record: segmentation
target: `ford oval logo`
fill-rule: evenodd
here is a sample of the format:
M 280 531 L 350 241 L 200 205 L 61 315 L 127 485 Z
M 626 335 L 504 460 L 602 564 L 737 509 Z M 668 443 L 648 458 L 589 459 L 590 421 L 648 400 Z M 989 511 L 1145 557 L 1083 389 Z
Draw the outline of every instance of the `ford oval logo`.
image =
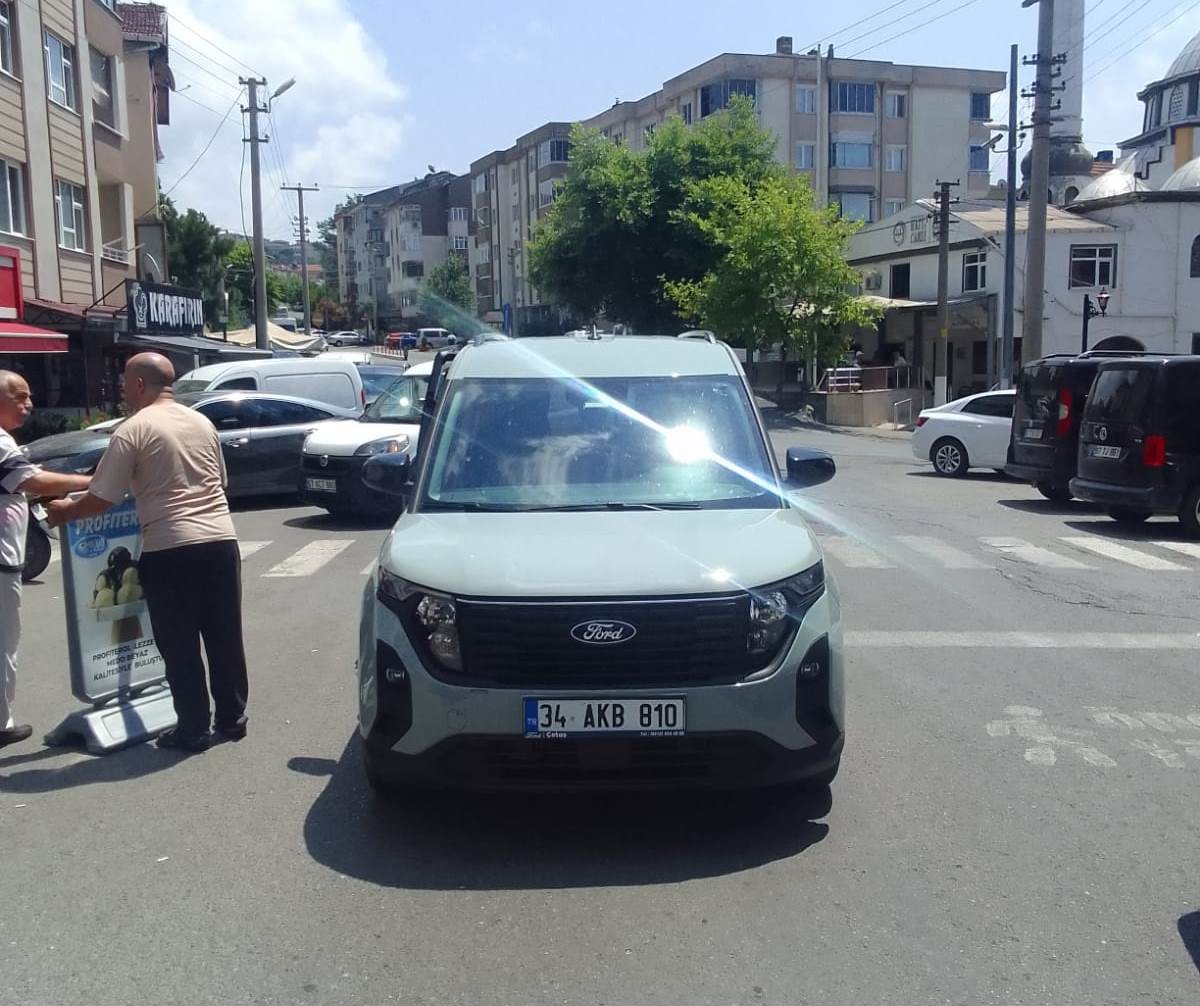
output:
M 638 630 L 632 624 L 618 620 L 592 620 L 576 624 L 570 631 L 572 638 L 581 643 L 600 645 L 609 645 L 627 642 L 636 636 Z

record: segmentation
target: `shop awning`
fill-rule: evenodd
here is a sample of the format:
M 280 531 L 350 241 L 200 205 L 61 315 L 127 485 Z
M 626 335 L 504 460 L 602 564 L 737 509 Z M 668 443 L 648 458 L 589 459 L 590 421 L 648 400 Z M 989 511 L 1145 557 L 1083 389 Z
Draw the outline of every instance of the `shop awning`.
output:
M 0 321 L 0 354 L 64 354 L 68 352 L 68 336 L 51 330 L 14 321 Z
M 233 344 L 222 340 L 196 336 L 180 336 L 168 335 L 160 336 L 126 333 L 120 333 L 115 340 L 116 346 L 142 350 L 201 352 L 215 354 L 232 359 L 245 359 L 266 358 L 271 356 L 271 352 Z
M 937 309 L 938 304 L 937 300 L 915 300 L 900 298 L 885 297 L 880 295 L 866 294 L 861 299 L 874 306 L 887 310 L 897 310 Z M 948 298 L 948 306 L 952 308 L 974 304 L 982 304 L 987 298 L 989 294 L 983 293 Z

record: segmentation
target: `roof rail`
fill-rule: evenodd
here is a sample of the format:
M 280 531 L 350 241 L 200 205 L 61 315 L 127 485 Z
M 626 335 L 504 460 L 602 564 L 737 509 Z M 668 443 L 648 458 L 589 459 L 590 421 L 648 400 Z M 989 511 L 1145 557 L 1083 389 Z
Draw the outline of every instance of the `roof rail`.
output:
M 1110 357 L 1114 358 L 1131 357 L 1160 357 L 1181 355 L 1173 352 L 1154 351 L 1114 350 L 1088 350 L 1078 355 L 1085 357 Z
M 717 344 L 717 339 L 714 333 L 708 330 L 689 330 L 679 334 L 676 338 L 685 339 L 703 339 L 713 344 Z

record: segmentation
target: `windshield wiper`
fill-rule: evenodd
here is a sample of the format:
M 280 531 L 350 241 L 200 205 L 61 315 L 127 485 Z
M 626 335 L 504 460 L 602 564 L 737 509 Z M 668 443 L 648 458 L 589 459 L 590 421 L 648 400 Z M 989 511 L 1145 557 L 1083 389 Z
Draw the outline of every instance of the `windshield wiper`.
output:
M 529 508 L 538 512 L 563 512 L 646 511 L 695 510 L 701 509 L 701 503 L 689 501 L 637 502 L 609 501 L 602 503 L 574 504 L 570 505 L 537 507 Z
M 521 512 L 528 508 L 491 505 L 475 501 L 446 501 L 426 500 L 421 503 L 421 510 L 429 512 L 433 511 L 442 512 L 493 512 L 498 513 Z

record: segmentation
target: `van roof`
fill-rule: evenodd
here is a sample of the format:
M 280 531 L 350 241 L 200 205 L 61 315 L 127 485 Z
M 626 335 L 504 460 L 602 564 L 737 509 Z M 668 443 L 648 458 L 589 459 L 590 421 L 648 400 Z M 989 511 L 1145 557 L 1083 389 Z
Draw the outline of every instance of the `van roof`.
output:
M 217 380 L 231 370 L 249 368 L 260 372 L 299 373 L 324 370 L 353 368 L 354 364 L 343 358 L 318 356 L 310 358 L 294 358 L 249 360 L 211 364 L 199 367 L 182 375 L 177 379 L 202 380 Z
M 527 377 L 568 376 L 590 378 L 612 377 L 741 375 L 740 365 L 727 345 L 702 339 L 661 336 L 615 336 L 606 334 L 596 337 L 581 335 L 516 339 L 493 339 L 466 346 L 453 361 L 447 376 L 452 380 L 468 377 Z
M 1120 358 L 1109 358 L 1101 361 L 1101 369 L 1151 368 L 1162 366 L 1173 368 L 1179 366 L 1195 367 L 1200 364 L 1200 355 L 1180 355 L 1162 354 Z

